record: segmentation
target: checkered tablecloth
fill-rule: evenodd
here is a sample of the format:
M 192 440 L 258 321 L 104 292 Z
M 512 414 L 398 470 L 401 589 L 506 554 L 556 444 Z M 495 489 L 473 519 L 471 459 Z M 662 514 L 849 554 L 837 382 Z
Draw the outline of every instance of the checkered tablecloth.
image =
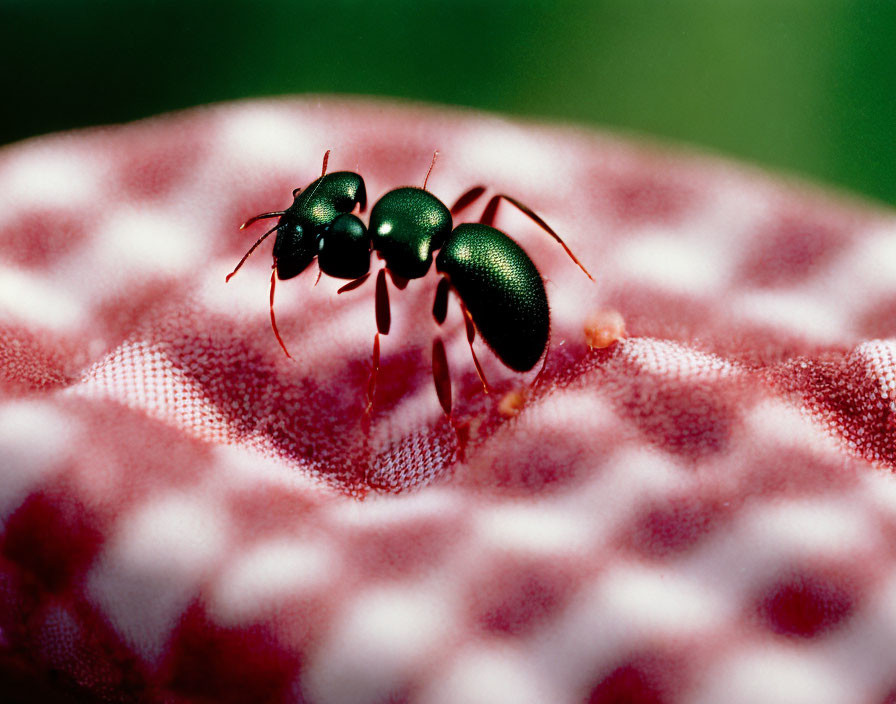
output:
M 597 134 L 517 123 L 477 114 L 386 103 L 306 99 L 219 105 L 129 125 L 45 137 L 0 149 L 0 680 L 0 694 L 65 701 L 494 704 L 606 702 L 878 703 L 896 698 L 896 218 L 893 212 L 711 158 Z M 271 332 L 268 314 L 269 240 L 227 285 L 224 278 L 261 231 L 236 229 L 248 216 L 289 206 L 291 190 L 315 179 L 328 148 L 331 170 L 359 170 L 372 201 L 396 185 L 421 185 L 434 148 L 442 153 L 427 187 L 448 203 L 477 182 L 515 196 L 543 215 L 597 278 L 593 284 L 541 230 L 510 207 L 496 221 L 528 251 L 547 281 L 553 336 L 543 376 L 513 374 L 476 341 L 492 394 L 482 394 L 456 300 L 442 329 L 431 319 L 435 273 L 392 293 L 392 331 L 383 341 L 376 405 L 364 434 L 365 394 L 375 327 L 373 284 L 336 296 L 342 282 L 308 272 L 277 287 L 278 325 L 295 361 L 285 358 Z M 463 458 L 433 389 L 429 350 L 437 333 L 445 340 L 454 381 L 456 421 L 470 433 Z M 588 349 L 584 327 L 609 311 L 621 313 L 629 336 L 607 349 Z

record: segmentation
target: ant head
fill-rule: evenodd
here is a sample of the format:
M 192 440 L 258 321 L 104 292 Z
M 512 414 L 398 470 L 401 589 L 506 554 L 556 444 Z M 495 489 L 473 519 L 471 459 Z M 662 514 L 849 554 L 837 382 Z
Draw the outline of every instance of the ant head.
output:
M 286 210 L 260 214 L 251 218 L 241 226 L 241 230 L 261 219 L 279 217 L 277 225 L 266 232 L 247 252 L 227 278 L 229 280 L 264 239 L 276 231 L 277 235 L 274 248 L 274 259 L 279 279 L 293 278 L 309 265 L 318 252 L 320 236 L 328 229 L 337 217 L 352 212 L 358 205 L 362 213 L 366 207 L 366 191 L 362 177 L 354 172 L 335 172 L 322 176 L 311 183 L 306 189 L 293 191 L 294 202 Z
M 319 177 L 303 190 L 293 191 L 294 199 L 293 204 L 285 212 L 306 229 L 315 229 L 327 227 L 339 215 L 352 212 L 357 204 L 362 212 L 366 206 L 366 192 L 363 180 L 360 175 L 352 172 L 335 172 Z

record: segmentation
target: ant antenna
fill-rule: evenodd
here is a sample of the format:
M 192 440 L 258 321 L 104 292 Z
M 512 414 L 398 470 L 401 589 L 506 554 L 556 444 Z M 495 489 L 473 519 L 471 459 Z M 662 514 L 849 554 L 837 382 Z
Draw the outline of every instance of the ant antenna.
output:
M 426 190 L 428 179 L 432 171 L 440 151 L 435 150 L 433 154 L 432 160 L 428 171 L 424 180 L 423 186 L 423 190 Z
M 241 231 L 245 229 L 252 224 L 257 221 L 263 219 L 267 219 L 275 217 L 284 215 L 286 211 L 277 211 L 275 212 L 270 212 L 261 214 L 254 216 L 242 224 L 239 229 Z
M 320 186 L 326 173 L 330 151 L 331 150 L 327 150 L 324 155 L 323 160 L 322 169 L 322 173 L 320 178 L 316 180 L 316 184 L 309 197 L 309 199 L 312 198 Z
M 235 274 L 256 248 L 272 233 L 277 230 L 279 224 L 269 230 L 259 238 L 245 254 L 231 273 L 227 275 L 225 282 L 228 282 Z M 276 213 L 272 214 L 267 214 L 253 218 L 241 227 L 241 229 L 255 220 L 265 217 L 272 217 L 278 214 Z
M 331 150 L 327 150 L 324 155 L 322 165 L 322 169 L 321 178 L 323 178 L 326 174 L 328 166 L 328 161 Z M 295 188 L 292 193 L 294 198 L 303 190 L 300 188 Z

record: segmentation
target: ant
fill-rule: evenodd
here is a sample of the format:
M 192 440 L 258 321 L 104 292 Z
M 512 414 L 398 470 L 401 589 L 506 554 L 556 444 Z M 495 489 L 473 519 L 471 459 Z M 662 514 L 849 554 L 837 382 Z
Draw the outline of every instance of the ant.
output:
M 229 281 L 259 244 L 276 231 L 270 291 L 270 311 L 273 333 L 286 355 L 291 358 L 277 328 L 273 306 L 276 279 L 287 280 L 301 274 L 317 256 L 320 273 L 350 281 L 338 290 L 339 294 L 358 288 L 370 277 L 370 255 L 373 250 L 386 264 L 376 275 L 376 333 L 373 344 L 372 369 L 367 391 L 367 413 L 372 408 L 380 354 L 380 336 L 389 333 L 391 320 L 386 271 L 397 289 L 404 289 L 410 280 L 422 277 L 429 271 L 435 251 L 436 270 L 440 275 L 432 314 L 440 326 L 446 319 L 449 293 L 453 290 L 459 299 L 465 322 L 467 336 L 477 373 L 486 394 L 489 388 L 473 347 L 476 331 L 507 368 L 520 372 L 531 370 L 547 349 L 550 327 L 549 308 L 543 279 L 525 251 L 507 235 L 492 226 L 501 201 L 509 202 L 556 240 L 590 280 L 594 279 L 557 234 L 539 215 L 510 195 L 493 195 L 478 222 L 453 225 L 453 217 L 474 203 L 487 189 L 477 184 L 462 194 L 450 209 L 425 188 L 439 152 L 435 152 L 422 187 L 401 187 L 384 194 L 372 207 L 367 228 L 353 210 L 364 213 L 368 201 L 364 181 L 358 173 L 344 171 L 327 173 L 329 150 L 324 155 L 321 176 L 304 189 L 293 190 L 293 203 L 286 210 L 259 214 L 242 223 L 241 230 L 262 219 L 279 218 L 276 224 L 256 241 L 225 280 Z M 436 336 L 432 351 L 434 384 L 443 411 L 451 422 L 452 392 L 444 343 Z

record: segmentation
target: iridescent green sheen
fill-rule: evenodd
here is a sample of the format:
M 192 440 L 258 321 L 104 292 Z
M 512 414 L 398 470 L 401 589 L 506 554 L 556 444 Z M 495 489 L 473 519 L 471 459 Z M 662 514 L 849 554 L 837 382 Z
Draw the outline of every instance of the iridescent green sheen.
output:
M 295 197 L 294 202 L 283 216 L 295 218 L 306 228 L 310 225 L 312 229 L 329 224 L 340 214 L 351 212 L 357 203 L 366 203 L 366 192 L 363 178 L 357 173 L 343 171 L 330 173 L 317 179 Z
M 363 180 L 359 174 L 344 171 L 331 173 L 317 179 L 304 190 L 296 195 L 293 203 L 279 219 L 273 253 L 278 279 L 285 280 L 296 276 L 309 266 L 319 251 L 321 237 L 338 216 L 351 212 L 357 203 L 366 204 L 366 192 Z M 357 255 L 348 268 L 354 270 L 358 268 Z M 357 245 L 353 251 L 357 254 Z
M 384 259 L 388 268 L 397 275 L 407 279 L 419 278 L 426 274 L 431 264 L 433 251 L 439 248 L 452 230 L 452 218 L 449 210 L 440 200 L 427 191 L 413 187 L 403 187 L 385 194 L 374 206 L 370 214 L 369 229 L 374 248 Z
M 527 371 L 534 366 L 546 348 L 550 330 L 549 309 L 543 281 L 534 264 L 522 248 L 501 231 L 483 224 L 460 224 L 450 235 L 437 255 L 436 269 L 447 276 L 471 315 L 480 335 L 506 366 L 517 371 Z

